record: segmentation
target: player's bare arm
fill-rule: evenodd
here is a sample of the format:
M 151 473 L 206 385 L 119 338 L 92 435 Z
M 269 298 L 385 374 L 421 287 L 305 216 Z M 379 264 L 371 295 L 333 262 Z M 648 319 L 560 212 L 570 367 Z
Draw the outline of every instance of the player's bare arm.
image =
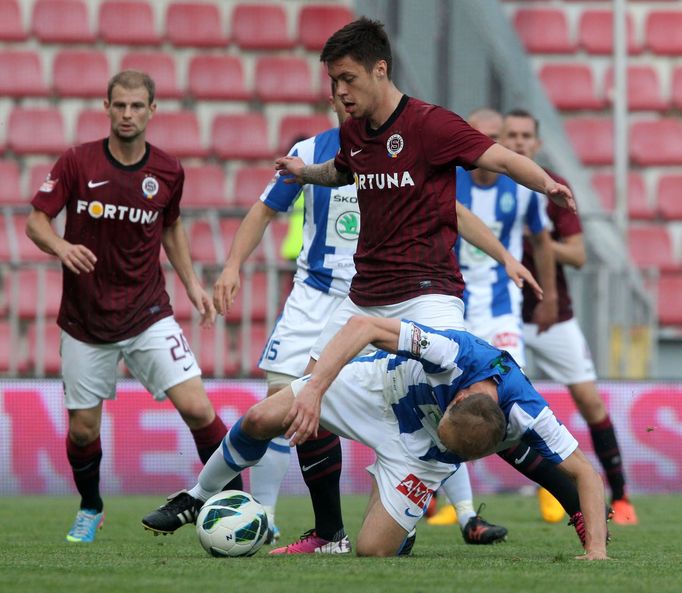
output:
M 289 439 L 291 446 L 303 443 L 312 435 L 316 435 L 319 422 L 321 401 L 324 394 L 343 367 L 367 345 L 372 344 L 378 348 L 394 353 L 397 351 L 400 332 L 400 319 L 387 319 L 359 316 L 352 316 L 325 347 L 307 382 L 296 398 L 282 426 L 289 426 L 284 436 Z
M 301 185 L 309 184 L 336 187 L 346 185 L 353 182 L 352 175 L 338 171 L 334 165 L 334 158 L 320 164 L 311 164 L 307 165 L 298 157 L 285 156 L 275 160 L 275 168 L 281 174 L 294 176 L 285 180 L 286 183 L 298 183 Z
M 510 254 L 480 218 L 457 200 L 456 205 L 459 234 L 468 242 L 482 250 L 499 263 L 505 266 L 505 270 L 512 281 L 521 289 L 526 281 L 540 301 L 543 297 L 543 292 L 536 280 L 525 266 Z
M 236 232 L 232 242 L 227 260 L 220 275 L 213 286 L 213 303 L 218 314 L 225 315 L 229 312 L 240 289 L 240 273 L 241 267 L 261 241 L 266 228 L 276 216 L 277 212 L 258 200 L 251 208 L 242 221 Z
M 543 229 L 540 233 L 528 235 L 533 247 L 533 256 L 539 279 L 546 297 L 538 303 L 533 311 L 533 321 L 538 327 L 538 334 L 548 330 L 558 319 L 558 295 L 556 287 L 556 269 L 551 237 L 547 230 Z
M 50 218 L 46 213 L 34 208 L 27 219 L 26 234 L 41 250 L 49 254 L 57 256 L 65 267 L 75 274 L 93 272 L 97 258 L 93 252 L 84 245 L 70 243 L 58 235 L 52 227 Z
M 586 252 L 582 233 L 576 233 L 576 234 L 565 237 L 560 241 L 552 241 L 552 247 L 556 262 L 563 265 L 569 265 L 575 268 L 581 268 L 586 262 Z
M 577 449 L 560 464 L 559 468 L 567 474 L 576 482 L 580 503 L 580 507 L 584 517 L 586 530 L 585 555 L 577 557 L 578 559 L 595 560 L 601 560 L 608 559 L 606 548 L 607 531 L 605 514 L 604 489 L 602 480 L 580 449 Z
M 482 168 L 507 175 L 522 185 L 544 194 L 559 206 L 568 208 L 571 212 L 576 212 L 575 202 L 570 188 L 553 180 L 542 168 L 529 158 L 518 154 L 498 144 L 493 144 L 476 160 L 475 165 Z
M 185 230 L 179 217 L 174 223 L 163 230 L 162 243 L 169 260 L 185 287 L 188 297 L 201 316 L 200 325 L 207 327 L 212 325 L 215 319 L 215 309 L 211 300 L 201 285 L 197 277 L 192 264 L 189 247 Z

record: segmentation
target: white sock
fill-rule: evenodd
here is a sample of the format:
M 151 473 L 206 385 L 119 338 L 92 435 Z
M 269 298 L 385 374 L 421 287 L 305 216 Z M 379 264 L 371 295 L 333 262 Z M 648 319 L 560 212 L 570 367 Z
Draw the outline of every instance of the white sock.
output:
M 228 466 L 224 459 L 221 446 L 219 446 L 206 463 L 200 473 L 198 482 L 193 488 L 189 490 L 189 494 L 196 499 L 204 501 L 221 491 L 225 485 L 240 473 L 234 470 Z
M 459 524 L 463 529 L 470 518 L 475 516 L 473 504 L 473 497 L 468 470 L 464 462 L 454 474 L 443 483 L 442 488 L 450 502 L 455 506 Z
M 272 507 L 274 521 L 274 512 L 281 483 L 288 470 L 290 457 L 290 447 L 288 441 L 283 437 L 277 437 L 271 441 L 266 453 L 257 464 L 251 467 L 250 482 L 251 494 L 265 507 Z

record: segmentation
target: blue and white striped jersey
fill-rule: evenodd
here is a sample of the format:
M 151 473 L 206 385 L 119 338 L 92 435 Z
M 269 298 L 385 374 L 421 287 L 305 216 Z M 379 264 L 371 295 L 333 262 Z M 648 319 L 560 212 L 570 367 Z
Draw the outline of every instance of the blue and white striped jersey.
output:
M 499 403 L 507 422 L 506 436 L 497 450 L 502 450 L 520 440 L 524 440 L 551 462 L 559 463 L 568 457 L 578 446 L 577 441 L 555 417 L 544 398 L 536 391 L 509 354 L 490 345 L 483 340 L 465 331 L 449 330 L 439 331 L 423 325 L 404 320 L 401 324 L 398 353 L 394 356 L 382 351 L 353 361 L 380 365 L 384 376 L 384 397 L 396 416 L 403 441 L 410 453 L 421 459 L 433 459 L 448 463 L 461 463 L 465 460 L 446 450 L 437 434 L 437 426 L 444 412 L 459 391 L 481 380 L 492 378 L 497 384 Z
M 481 219 L 512 255 L 520 261 L 523 255 L 523 235 L 526 225 L 533 235 L 550 226 L 545 209 L 544 196 L 518 184 L 507 176 L 499 175 L 493 185 L 485 187 L 474 184 L 470 172 L 457 167 L 457 199 Z M 522 299 L 521 291 L 509 278 L 503 266 L 479 249 L 464 240 L 459 236 L 455 249 L 465 283 L 464 299 L 465 305 L 465 318 L 469 320 L 482 320 L 509 314 L 519 315 Z
M 339 296 L 346 296 L 350 288 L 350 282 L 355 272 L 353 259 L 360 229 L 360 216 L 357 201 L 356 186 L 352 184 L 337 188 L 332 188 L 307 184 L 302 187 L 297 184 L 286 184 L 281 176 L 275 176 L 260 198 L 267 206 L 277 211 L 286 212 L 292 205 L 302 190 L 304 195 L 304 212 L 303 246 L 297 260 L 297 270 L 294 281 L 303 282 L 323 292 Z M 335 157 L 339 149 L 339 128 L 333 128 L 318 135 L 294 144 L 288 155 L 300 157 L 306 164 L 319 164 Z

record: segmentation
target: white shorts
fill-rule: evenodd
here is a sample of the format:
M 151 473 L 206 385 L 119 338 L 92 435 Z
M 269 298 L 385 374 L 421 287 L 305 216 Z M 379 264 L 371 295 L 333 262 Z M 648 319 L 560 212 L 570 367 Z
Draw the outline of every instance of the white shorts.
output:
M 324 347 L 352 315 L 362 315 L 381 318 L 389 318 L 408 319 L 440 330 L 451 329 L 464 330 L 464 322 L 463 318 L 464 306 L 463 301 L 457 297 L 437 294 L 430 294 L 417 297 L 401 302 L 389 305 L 366 307 L 361 307 L 353 303 L 348 296 L 337 309 L 320 334 L 310 352 L 310 356 L 317 360 Z M 374 350 L 369 346 L 364 352 Z
M 343 301 L 345 297 L 326 294 L 303 283 L 295 283 L 282 311 L 265 346 L 258 366 L 265 371 L 292 376 L 297 378 L 303 375 L 310 358 L 310 350 L 319 336 L 322 329 Z
M 158 400 L 166 399 L 166 390 L 191 378 L 201 375 L 201 370 L 183 334 L 182 330 L 173 317 L 167 317 L 155 323 L 137 336 L 116 343 L 106 344 L 92 344 L 79 341 L 65 332 L 61 331 L 61 364 L 65 395 L 65 405 L 67 409 L 88 409 L 97 406 L 103 399 L 115 399 L 119 361 L 123 359 L 132 375 Z
M 538 335 L 536 324 L 524 324 L 524 335 L 526 347 L 532 351 L 534 361 L 541 371 L 551 379 L 564 385 L 571 385 L 596 380 L 597 376 L 589 347 L 576 319 L 573 318 L 553 325 L 546 331 Z
M 434 491 L 454 472 L 457 466 L 436 461 L 423 461 L 410 454 L 401 440 L 397 420 L 383 394 L 384 365 L 373 362 L 354 361 L 345 366 L 322 398 L 320 424 L 333 433 L 363 444 L 373 449 L 376 454 L 376 462 L 367 469 L 375 478 L 383 506 L 393 519 L 407 531 L 411 530 L 422 516 Z M 294 395 L 298 394 L 307 378 L 295 380 L 291 385 Z
M 522 323 L 518 316 L 512 314 L 508 314 L 491 318 L 489 317 L 482 319 L 465 319 L 467 331 L 483 339 L 495 347 L 508 352 L 522 369 L 526 366 L 526 360 L 524 350 L 524 336 Z

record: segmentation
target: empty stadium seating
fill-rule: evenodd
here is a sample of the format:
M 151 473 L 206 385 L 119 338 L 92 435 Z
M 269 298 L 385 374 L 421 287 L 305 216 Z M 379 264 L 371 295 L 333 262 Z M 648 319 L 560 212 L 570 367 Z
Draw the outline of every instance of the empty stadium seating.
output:
M 678 66 L 673 70 L 672 79 L 672 86 L 671 93 L 672 103 L 674 107 L 678 109 L 682 109 L 682 66 Z
M 110 129 L 110 121 L 103 109 L 85 109 L 79 112 L 76 124 L 75 140 L 74 144 L 80 144 L 97 140 L 108 136 Z
M 8 125 L 7 147 L 18 155 L 37 154 L 58 154 L 64 151 L 66 147 L 63 118 L 60 110 L 56 107 L 42 108 L 33 108 L 15 107 L 10 114 Z
M 273 166 L 245 166 L 238 169 L 234 175 L 233 201 L 235 206 L 250 208 L 259 197 L 273 178 L 275 171 Z
M 223 30 L 220 13 L 216 3 L 203 3 L 175 2 L 168 5 L 165 25 L 167 38 L 176 47 L 223 47 L 229 44 L 229 40 Z
M 658 181 L 656 202 L 658 211 L 664 219 L 671 220 L 682 220 L 682 174 L 670 173 L 672 174 L 661 175 Z
M 20 98 L 26 96 L 47 96 L 48 88 L 45 83 L 41 59 L 37 52 L 32 51 L 2 50 L 0 54 L 0 96 Z
M 654 54 L 672 56 L 678 56 L 682 54 L 682 37 L 679 32 L 682 30 L 682 11 L 678 10 L 653 10 L 647 14 L 645 25 L 646 43 L 648 47 Z
M 295 142 L 303 138 L 311 137 L 334 126 L 329 116 L 324 114 L 306 115 L 292 115 L 284 116 L 280 121 L 278 139 L 278 152 L 283 155 L 287 153 Z
M 232 346 L 232 340 L 228 327 L 219 328 L 215 327 L 207 328 L 199 327 L 194 331 L 188 322 L 181 321 L 180 324 L 198 363 L 202 370 L 202 375 L 209 376 L 217 374 L 220 362 L 222 366 L 222 374 L 229 377 L 240 376 L 240 370 L 237 357 Z
M 682 325 L 682 308 L 680 305 L 680 296 L 682 293 L 682 274 L 663 274 L 658 280 L 657 292 L 658 300 L 658 315 L 660 323 L 667 325 Z
M 44 327 L 44 333 L 38 336 L 38 329 L 35 323 L 30 324 L 27 333 L 27 342 L 28 352 L 26 364 L 27 370 L 34 371 L 38 371 L 41 366 L 44 373 L 50 375 L 57 375 L 60 371 L 61 366 L 60 351 L 60 346 L 61 330 L 53 320 L 47 320 Z M 40 355 L 40 350 L 42 350 L 42 358 Z
M 673 254 L 672 241 L 668 230 L 664 224 L 650 224 L 641 226 L 631 226 L 628 230 L 628 244 L 632 261 L 639 267 L 657 270 L 664 272 L 679 271 L 680 267 Z
M 104 51 L 95 51 L 91 49 L 84 50 L 61 50 L 55 57 L 53 67 L 53 87 L 56 94 L 62 97 L 105 98 L 108 81 L 110 77 L 110 70 L 107 55 Z
M 28 174 L 28 181 L 24 198 L 28 202 L 33 199 L 34 196 L 51 170 L 55 162 L 51 161 L 49 162 L 40 162 L 34 163 L 29 167 Z
M 231 31 L 234 42 L 243 50 L 278 50 L 289 49 L 294 46 L 294 41 L 288 33 L 288 19 L 284 6 L 272 3 L 270 4 L 237 4 L 232 13 Z
M 22 22 L 21 13 L 18 0 L 0 0 L 0 41 L 22 41 L 26 39 L 27 35 Z
M 656 69 L 648 65 L 630 65 L 627 70 L 628 108 L 631 110 L 665 110 L 668 106 L 668 102 L 662 98 L 661 85 Z M 614 75 L 613 68 L 609 68 L 606 73 L 605 78 L 605 92 L 607 98 L 611 103 L 613 100 L 613 81 Z
M 257 60 L 255 71 L 255 85 L 254 92 L 256 97 L 263 102 L 308 102 L 313 103 L 318 100 L 318 94 L 313 87 L 312 72 L 309 64 L 306 58 L 290 57 L 264 56 Z
M 218 165 L 185 166 L 185 180 L 182 201 L 181 203 L 182 207 L 202 208 L 226 206 L 228 204 L 226 196 L 225 177 L 222 167 Z
M 91 43 L 95 40 L 95 36 L 91 29 L 89 22 L 88 9 L 85 0 L 36 0 L 32 10 L 31 29 L 32 33 L 43 43 Z
M 196 55 L 190 60 L 188 78 L 188 91 L 193 98 L 199 100 L 233 100 L 244 101 L 251 99 L 251 93 L 246 87 L 244 71 L 242 61 L 238 56 L 230 55 Z
M 250 333 L 249 346 L 246 352 L 247 359 L 246 372 L 249 376 L 253 377 L 262 378 L 265 374 L 262 370 L 257 367 L 262 353 L 270 334 L 269 328 L 263 323 L 256 322 L 252 324 Z M 237 341 L 236 354 L 240 362 L 244 345 L 244 336 L 240 330 L 237 335 Z
M 589 165 L 600 165 L 611 164 L 613 160 L 613 125 L 612 120 L 608 118 L 586 117 L 578 117 L 565 120 L 565 128 L 573 146 L 584 164 Z
M 196 262 L 210 264 L 223 263 L 224 255 L 218 248 L 220 247 L 219 238 L 215 237 L 210 224 L 204 220 L 197 220 L 191 226 L 188 235 L 191 257 Z
M 144 1 L 136 1 L 104 0 L 100 5 L 98 19 L 98 29 L 100 39 L 108 44 L 135 45 L 157 45 L 160 41 L 160 37 L 156 31 L 152 3 Z
M 130 69 L 142 71 L 150 75 L 155 83 L 155 99 L 177 99 L 182 97 L 182 93 L 177 84 L 175 65 L 175 59 L 171 54 L 162 52 L 132 52 L 125 55 L 121 61 L 121 70 L 125 70 Z
M 10 222 L 11 231 L 13 231 L 14 237 L 14 245 L 10 243 L 9 248 L 17 258 L 11 261 L 26 263 L 54 262 L 54 256 L 48 254 L 39 249 L 27 235 L 25 231 L 26 227 L 27 215 L 15 213 Z M 0 260 L 5 260 L 6 258 L 0 256 Z M 8 240 L 11 240 L 11 236 L 8 236 Z
M 223 246 L 224 254 L 228 254 L 237 231 L 242 221 L 242 218 L 232 217 L 223 217 L 219 223 L 219 236 Z M 265 260 L 264 242 L 260 241 L 248 258 L 249 262 L 261 262 Z
M 597 110 L 603 107 L 604 101 L 596 95 L 592 69 L 587 64 L 546 64 L 540 69 L 539 76 L 552 102 L 558 109 L 569 110 Z
M 235 299 L 232 307 L 225 317 L 227 322 L 236 323 L 241 322 L 246 313 L 246 309 L 244 304 L 248 298 L 250 313 L 250 318 L 254 321 L 265 321 L 267 315 L 268 295 L 268 287 L 266 274 L 263 272 L 255 272 L 250 276 L 242 273 L 241 280 L 241 288 Z M 248 290 L 247 283 L 252 284 Z M 246 296 L 247 289 L 250 294 Z
M 303 47 L 311 51 L 318 51 L 322 49 L 329 36 L 355 18 L 352 12 L 348 7 L 338 5 L 303 5 L 300 10 L 298 20 L 298 38 Z
M 252 113 L 228 114 L 219 114 L 214 118 L 212 126 L 212 149 L 217 156 L 224 159 L 244 159 L 249 160 L 270 159 L 273 154 L 268 138 L 268 123 L 263 113 L 251 112 Z
M 514 18 L 514 25 L 525 48 L 532 53 L 573 53 L 576 49 L 576 44 L 570 39 L 568 24 L 565 12 L 561 9 L 549 8 L 523 8 L 516 11 Z
M 643 178 L 638 172 L 631 171 L 628 175 L 627 187 L 628 197 L 628 213 L 630 217 L 640 220 L 650 220 L 655 218 L 656 212 L 649 202 Z M 614 210 L 616 199 L 615 201 L 614 173 L 597 173 L 592 177 L 592 182 L 601 199 L 601 202 L 605 209 L 610 212 Z
M 194 111 L 185 110 L 176 112 L 164 111 L 157 111 L 149 123 L 147 129 L 147 137 L 149 142 L 178 158 L 189 157 L 207 157 L 208 151 L 202 144 L 198 118 Z
M 579 23 L 579 46 L 591 54 L 602 55 L 613 53 L 613 12 L 609 10 L 595 9 L 597 10 L 586 10 L 581 13 Z M 640 52 L 641 48 L 635 38 L 632 14 L 627 14 L 628 53 L 632 55 Z
M 2 183 L 0 183 L 0 206 L 5 205 L 20 205 L 23 201 L 20 186 L 20 171 L 18 163 L 14 160 L 0 160 L 0 179 L 2 179 Z
M 632 162 L 641 166 L 668 165 L 682 165 L 682 122 L 677 118 L 671 117 L 648 121 L 639 121 L 632 124 L 631 129 L 631 145 L 630 150 Z
M 27 268 L 18 270 L 13 274 L 9 289 L 9 295 L 10 310 L 16 312 L 21 319 L 34 319 L 40 312 L 48 317 L 55 318 L 59 311 L 62 292 L 62 272 L 57 268 L 42 269 Z M 16 288 L 12 287 L 16 283 Z

